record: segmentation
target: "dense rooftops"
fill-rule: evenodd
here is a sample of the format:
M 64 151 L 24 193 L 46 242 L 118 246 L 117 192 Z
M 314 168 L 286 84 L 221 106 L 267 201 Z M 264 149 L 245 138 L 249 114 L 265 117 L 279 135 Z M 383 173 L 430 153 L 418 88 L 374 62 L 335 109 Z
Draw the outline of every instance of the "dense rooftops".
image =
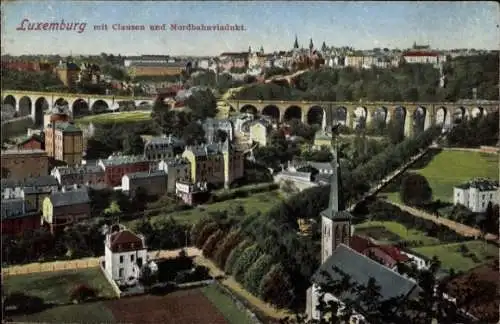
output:
M 126 164 L 130 164 L 142 162 L 148 162 L 148 161 L 145 157 L 141 156 L 119 155 L 113 155 L 109 157 L 107 158 L 109 159 L 102 159 L 98 162 L 101 163 L 106 167 L 107 166 L 112 166 Z
M 53 207 L 58 207 L 71 205 L 78 204 L 88 203 L 90 201 L 89 198 L 88 192 L 86 188 L 82 189 L 78 189 L 69 191 L 59 192 L 55 192 L 51 194 L 50 199 L 52 203 Z
M 95 165 L 84 165 L 80 166 L 73 167 L 69 166 L 66 166 L 58 167 L 57 170 L 61 176 L 64 175 L 81 174 L 100 173 L 104 173 L 103 169 L 99 166 Z
M 140 179 L 156 177 L 165 177 L 168 175 L 162 170 L 155 170 L 157 171 L 153 171 L 149 172 L 147 171 L 141 172 L 139 172 L 129 173 L 125 175 L 130 179 Z

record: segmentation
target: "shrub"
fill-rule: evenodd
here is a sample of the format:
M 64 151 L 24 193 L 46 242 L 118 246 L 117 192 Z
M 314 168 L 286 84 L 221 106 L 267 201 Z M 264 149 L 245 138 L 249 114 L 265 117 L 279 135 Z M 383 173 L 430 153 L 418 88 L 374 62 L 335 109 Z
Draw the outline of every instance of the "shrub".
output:
M 225 236 L 221 243 L 217 247 L 213 254 L 213 258 L 215 262 L 219 268 L 223 268 L 229 255 L 234 248 L 241 242 L 242 238 L 239 230 L 233 230 L 226 236 Z
M 97 292 L 92 288 L 86 285 L 82 284 L 74 288 L 70 294 L 70 300 L 74 302 L 76 301 L 77 303 L 84 302 L 97 296 Z
M 220 229 L 211 234 L 210 236 L 206 241 L 202 249 L 203 255 L 208 258 L 212 258 L 214 251 L 216 248 L 218 243 L 220 243 L 223 238 L 225 234 L 221 229 Z
M 197 242 L 197 239 L 200 232 L 208 223 L 213 222 L 213 220 L 209 217 L 203 217 L 195 224 L 193 226 L 190 233 L 191 242 Z
M 224 267 L 224 271 L 229 274 L 231 274 L 234 265 L 238 259 L 240 255 L 247 247 L 251 245 L 251 241 L 245 240 L 240 243 L 232 250 L 227 259 L 226 263 Z
M 465 254 L 469 252 L 469 251 L 468 247 L 464 244 L 461 244 L 459 247 L 459 251 L 463 254 Z
M 426 178 L 422 175 L 415 173 L 410 173 L 403 178 L 400 191 L 400 197 L 403 202 L 408 205 L 415 206 L 420 206 L 424 205 L 428 203 L 432 200 L 432 190 Z
M 203 227 L 199 233 L 197 240 L 195 242 L 196 247 L 201 248 L 202 248 L 205 243 L 210 235 L 219 229 L 219 225 L 214 221 L 208 223 Z
M 288 308 L 293 302 L 294 298 L 295 298 L 290 276 L 286 272 L 284 268 L 281 264 L 272 266 L 269 272 L 263 277 L 259 287 L 260 297 L 265 301 L 278 308 Z
M 244 285 L 250 292 L 256 296 L 260 295 L 259 294 L 259 289 L 262 279 L 269 271 L 273 264 L 273 260 L 270 255 L 264 254 L 254 263 L 250 267 L 246 273 L 244 277 Z
M 243 278 L 244 280 L 245 273 L 252 264 L 260 257 L 261 251 L 256 243 L 253 245 L 248 247 L 240 254 L 238 258 L 234 264 L 231 272 L 235 278 L 238 282 L 243 283 Z

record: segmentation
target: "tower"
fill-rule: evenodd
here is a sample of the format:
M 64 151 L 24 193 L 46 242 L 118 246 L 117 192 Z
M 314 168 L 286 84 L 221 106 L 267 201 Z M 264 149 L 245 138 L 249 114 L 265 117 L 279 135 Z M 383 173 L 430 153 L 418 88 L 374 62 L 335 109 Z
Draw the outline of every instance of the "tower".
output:
M 227 190 L 228 189 L 231 183 L 232 177 L 232 165 L 231 148 L 229 140 L 229 136 L 228 136 L 223 144 L 221 149 L 223 157 L 224 182 L 224 186 Z
M 321 259 L 321 263 L 324 263 L 337 247 L 340 244 L 349 245 L 351 234 L 351 223 L 352 215 L 347 211 L 345 209 L 344 201 L 341 194 L 342 190 L 341 181 L 341 174 L 338 153 L 337 143 L 335 138 L 338 126 L 334 126 L 332 129 L 331 139 L 332 153 L 333 156 L 332 161 L 333 173 L 330 182 L 330 195 L 328 208 L 321 212 L 322 220 L 322 224 Z
M 310 40 L 309 49 L 311 53 L 312 53 L 312 52 L 314 48 L 312 37 Z
M 295 39 L 293 47 L 293 49 L 298 50 L 299 48 L 298 40 L 297 35 L 295 35 Z

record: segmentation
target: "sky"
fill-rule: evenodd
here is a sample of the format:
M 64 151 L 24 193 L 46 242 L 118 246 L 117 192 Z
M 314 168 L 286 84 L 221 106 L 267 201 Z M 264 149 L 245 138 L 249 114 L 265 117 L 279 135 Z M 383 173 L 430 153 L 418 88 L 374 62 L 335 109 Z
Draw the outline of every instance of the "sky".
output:
M 297 34 L 300 46 L 308 47 L 310 37 L 319 48 L 324 40 L 328 46 L 351 46 L 357 49 L 388 48 L 409 48 L 415 42 L 440 49 L 464 48 L 497 49 L 500 43 L 500 11 L 497 2 L 298 2 L 278 2 L 254 1 L 250 2 L 142 1 L 35 1 L 22 0 L 2 2 L 2 52 L 13 55 L 36 54 L 85 55 L 107 53 L 126 55 L 154 54 L 163 55 L 216 55 L 226 51 L 246 51 L 250 45 L 255 51 L 262 46 L 265 52 L 290 49 Z M 71 22 L 87 24 L 83 32 L 74 31 L 18 30 L 25 18 L 31 23 L 50 23 Z M 170 31 L 170 24 L 244 25 L 245 31 Z M 143 25 L 148 29 L 144 31 L 112 31 L 113 24 L 130 25 Z M 167 31 L 149 31 L 150 24 L 166 24 Z M 94 25 L 108 24 L 108 31 L 94 30 Z

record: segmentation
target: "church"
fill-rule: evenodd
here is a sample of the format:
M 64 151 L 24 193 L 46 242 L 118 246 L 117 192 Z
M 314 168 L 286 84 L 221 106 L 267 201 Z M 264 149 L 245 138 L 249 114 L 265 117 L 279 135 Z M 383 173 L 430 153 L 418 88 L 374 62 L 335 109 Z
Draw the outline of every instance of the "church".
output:
M 420 290 L 416 282 L 411 279 L 407 278 L 362 254 L 350 247 L 351 238 L 353 233 L 352 220 L 352 215 L 346 210 L 342 196 L 341 174 L 337 148 L 332 135 L 333 171 L 330 182 L 331 188 L 328 208 L 321 212 L 322 219 L 321 230 L 321 265 L 311 279 L 312 285 L 307 291 L 306 313 L 309 320 L 319 320 L 323 314 L 317 309 L 320 301 L 321 287 L 327 282 L 324 273 L 328 273 L 332 280 L 339 280 L 342 276 L 333 268 L 337 268 L 342 272 L 348 274 L 354 283 L 366 285 L 371 278 L 375 279 L 378 286 L 380 286 L 381 299 L 385 300 L 403 296 L 403 301 L 417 296 Z M 351 323 L 368 323 L 363 315 L 363 306 L 359 305 L 355 310 L 356 314 L 351 317 Z M 332 300 L 339 301 L 342 305 L 342 299 L 354 297 L 347 292 L 338 297 L 328 293 L 324 297 L 325 303 Z

